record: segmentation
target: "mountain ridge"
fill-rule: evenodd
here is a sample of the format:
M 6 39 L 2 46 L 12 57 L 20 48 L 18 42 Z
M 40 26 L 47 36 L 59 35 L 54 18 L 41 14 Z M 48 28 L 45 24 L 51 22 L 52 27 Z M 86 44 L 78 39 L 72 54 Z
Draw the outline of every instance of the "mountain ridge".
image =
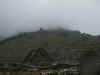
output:
M 71 60 L 73 59 L 77 59 L 75 60 L 79 61 L 79 53 L 84 51 L 88 51 L 92 49 L 93 50 L 98 50 L 100 48 L 99 43 L 100 45 L 100 41 L 99 36 L 93 36 L 89 34 L 78 32 L 80 31 L 74 31 L 62 29 L 54 30 L 48 30 L 40 29 L 39 31 L 33 32 L 25 32 L 20 34 L 16 36 L 10 37 L 6 39 L 1 41 L 0 44 L 0 57 L 4 56 L 9 57 L 22 57 L 22 58 L 26 56 L 26 54 L 31 50 L 29 49 L 45 48 L 49 54 L 50 55 L 55 59 L 60 62 L 61 58 L 62 59 L 61 63 L 67 62 L 68 64 L 67 60 L 73 61 Z M 67 57 L 66 55 L 67 53 Z

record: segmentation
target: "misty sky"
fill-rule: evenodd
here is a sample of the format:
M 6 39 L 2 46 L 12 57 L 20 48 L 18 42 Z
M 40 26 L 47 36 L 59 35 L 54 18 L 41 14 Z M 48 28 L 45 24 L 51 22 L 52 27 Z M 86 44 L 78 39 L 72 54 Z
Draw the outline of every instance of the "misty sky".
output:
M 45 28 L 50 27 L 61 26 L 65 28 L 68 28 L 80 30 L 82 32 L 84 32 L 94 34 L 100 34 L 100 1 L 98 0 L 0 0 L 0 35 L 6 35 L 10 34 L 11 35 L 20 32 L 27 31 L 31 31 L 39 29 L 39 27 L 43 27 Z

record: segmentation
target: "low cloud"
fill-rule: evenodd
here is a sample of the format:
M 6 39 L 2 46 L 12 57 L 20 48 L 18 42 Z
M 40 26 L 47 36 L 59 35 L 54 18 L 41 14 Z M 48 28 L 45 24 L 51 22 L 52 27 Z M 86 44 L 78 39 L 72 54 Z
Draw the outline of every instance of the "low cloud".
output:
M 0 35 L 6 36 L 15 34 L 15 33 L 31 31 L 34 31 L 40 28 L 40 27 L 44 27 L 45 28 L 51 26 L 55 26 L 53 27 L 60 26 L 65 28 L 76 29 L 82 31 L 80 32 L 85 32 L 93 34 L 99 34 L 100 32 L 99 28 L 100 20 L 99 22 L 100 16 L 100 8 L 98 3 L 100 3 L 96 1 L 98 0 L 0 0 Z

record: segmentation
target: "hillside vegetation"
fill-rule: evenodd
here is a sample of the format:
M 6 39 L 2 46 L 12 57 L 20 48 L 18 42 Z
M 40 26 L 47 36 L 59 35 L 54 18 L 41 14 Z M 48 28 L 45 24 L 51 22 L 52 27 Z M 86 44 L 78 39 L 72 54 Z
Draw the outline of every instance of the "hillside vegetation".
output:
M 100 38 L 99 38 L 100 36 L 93 36 L 89 34 L 78 32 L 80 31 L 75 31 L 62 29 L 50 30 L 43 30 L 42 27 L 39 31 L 35 32 L 28 32 L 22 33 L 18 35 L 8 38 L 0 42 L 0 57 L 13 57 L 23 59 L 31 49 L 44 48 L 45 48 L 50 56 L 51 57 L 56 61 L 60 62 L 61 63 L 75 63 L 80 61 L 80 55 L 84 54 L 84 52 L 88 52 L 92 50 L 98 52 L 99 52 L 100 46 Z

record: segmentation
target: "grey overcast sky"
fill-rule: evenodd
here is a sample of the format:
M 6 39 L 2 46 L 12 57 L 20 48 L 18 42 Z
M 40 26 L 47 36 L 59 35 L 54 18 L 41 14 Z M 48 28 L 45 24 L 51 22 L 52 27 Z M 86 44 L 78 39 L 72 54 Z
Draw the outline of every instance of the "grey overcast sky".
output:
M 19 32 L 28 31 L 36 30 L 40 27 L 50 27 L 61 26 L 65 28 L 68 28 L 80 30 L 82 32 L 90 33 L 95 35 L 100 34 L 100 1 L 98 0 L 0 0 L 0 35 L 6 35 L 10 34 L 11 35 Z

